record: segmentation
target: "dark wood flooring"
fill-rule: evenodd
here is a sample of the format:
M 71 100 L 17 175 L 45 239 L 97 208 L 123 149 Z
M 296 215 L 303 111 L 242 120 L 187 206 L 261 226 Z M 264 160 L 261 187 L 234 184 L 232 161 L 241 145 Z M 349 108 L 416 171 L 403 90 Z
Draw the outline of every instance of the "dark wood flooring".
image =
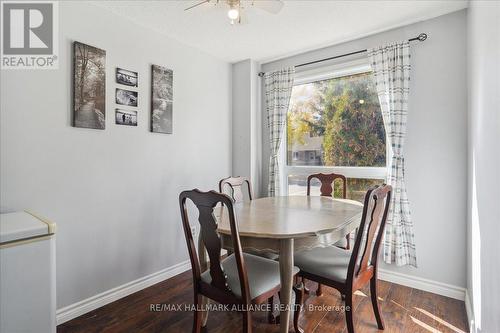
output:
M 184 333 L 191 332 L 193 314 L 188 311 L 168 311 L 154 312 L 150 310 L 151 304 L 178 304 L 182 305 L 191 304 L 193 295 L 190 271 L 186 272 L 88 313 L 58 326 L 57 333 L 98 332 L 153 332 Z M 378 331 L 371 305 L 368 289 L 357 292 L 354 301 L 355 332 L 450 332 L 456 333 L 469 332 L 464 302 L 430 293 L 379 280 L 379 296 L 381 300 L 381 308 L 386 327 L 384 331 Z M 307 311 L 309 305 L 342 305 L 340 294 L 324 285 L 322 297 L 310 296 L 305 303 L 306 310 L 301 317 L 301 326 L 307 332 L 346 332 L 344 314 L 336 311 Z M 240 332 L 240 316 L 231 312 L 210 312 L 206 331 L 212 333 Z M 256 312 L 253 316 L 254 332 L 279 332 L 279 325 L 267 324 L 266 312 Z M 315 285 L 308 281 L 308 286 L 314 291 Z M 293 324 L 289 330 L 293 331 Z

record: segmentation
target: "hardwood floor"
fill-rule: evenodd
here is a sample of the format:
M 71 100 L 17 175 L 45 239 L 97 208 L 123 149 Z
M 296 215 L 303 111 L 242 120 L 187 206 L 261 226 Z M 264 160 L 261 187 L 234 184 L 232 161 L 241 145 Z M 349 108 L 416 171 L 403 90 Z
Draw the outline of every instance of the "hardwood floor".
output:
M 193 314 L 188 311 L 163 311 L 155 312 L 150 310 L 152 304 L 180 304 L 181 308 L 192 303 L 193 291 L 192 293 L 191 272 L 186 272 L 88 313 L 58 326 L 57 333 L 98 332 L 155 332 L 184 333 L 191 332 Z M 354 323 L 356 332 L 450 332 L 457 333 L 468 332 L 468 327 L 464 302 L 395 284 L 379 281 L 379 292 L 382 314 L 385 321 L 385 331 L 378 331 L 371 305 L 368 289 L 357 292 L 354 301 Z M 340 295 L 332 289 L 323 285 L 323 297 L 310 296 L 306 301 L 305 310 L 301 318 L 301 327 L 307 332 L 321 333 L 326 332 L 346 332 L 344 313 L 333 311 L 307 311 L 310 306 L 319 305 L 342 306 Z M 210 312 L 206 331 L 212 333 L 240 332 L 240 316 L 232 312 Z M 257 312 L 253 314 L 254 332 L 279 332 L 278 325 L 267 324 L 266 312 Z M 309 287 L 315 291 L 316 285 L 310 282 Z

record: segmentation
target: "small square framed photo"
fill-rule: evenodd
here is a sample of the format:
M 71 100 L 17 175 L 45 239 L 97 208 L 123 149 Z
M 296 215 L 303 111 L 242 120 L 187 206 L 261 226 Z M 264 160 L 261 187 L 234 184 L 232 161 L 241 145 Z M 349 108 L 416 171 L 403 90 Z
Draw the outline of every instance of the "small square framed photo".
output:
M 138 105 L 138 92 L 117 88 L 116 89 L 116 104 L 137 107 Z
M 136 126 L 137 126 L 137 111 L 131 110 L 116 109 L 115 112 L 115 123 L 119 125 Z
M 138 87 L 138 73 L 136 72 L 120 68 L 116 68 L 116 83 L 133 87 Z

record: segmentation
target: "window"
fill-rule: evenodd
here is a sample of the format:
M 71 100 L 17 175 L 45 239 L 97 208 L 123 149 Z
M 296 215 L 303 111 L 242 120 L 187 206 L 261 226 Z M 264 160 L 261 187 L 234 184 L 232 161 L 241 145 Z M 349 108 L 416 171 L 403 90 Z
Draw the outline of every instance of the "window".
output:
M 344 174 L 347 178 L 347 197 L 356 200 L 362 200 L 367 189 L 372 185 L 383 183 L 386 176 L 386 156 L 385 133 L 382 116 L 371 72 L 368 66 L 364 64 L 308 73 L 299 74 L 292 91 L 287 120 L 286 137 L 286 153 L 282 152 L 286 163 L 283 181 L 287 184 L 286 189 L 289 195 L 305 195 L 307 175 L 318 172 L 329 173 L 333 172 Z M 312 194 L 319 193 L 319 182 L 312 184 Z M 342 186 L 335 186 L 335 196 L 341 196 Z

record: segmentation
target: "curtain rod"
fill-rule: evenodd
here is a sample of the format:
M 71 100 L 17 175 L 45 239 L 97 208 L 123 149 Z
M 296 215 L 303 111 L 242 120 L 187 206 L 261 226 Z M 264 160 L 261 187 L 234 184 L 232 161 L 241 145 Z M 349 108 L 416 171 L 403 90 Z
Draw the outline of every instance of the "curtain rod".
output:
M 295 66 L 296 68 L 322 62 L 331 60 L 339 58 L 353 55 L 363 53 L 369 51 L 366 49 L 362 50 L 361 50 L 348 53 L 322 59 L 309 62 L 300 64 Z M 422 33 L 415 37 L 408 40 L 409 42 L 414 41 L 418 41 L 422 42 L 426 40 L 428 36 L 426 33 Z M 264 72 L 260 72 L 259 71 L 258 76 L 263 77 L 265 73 Z

